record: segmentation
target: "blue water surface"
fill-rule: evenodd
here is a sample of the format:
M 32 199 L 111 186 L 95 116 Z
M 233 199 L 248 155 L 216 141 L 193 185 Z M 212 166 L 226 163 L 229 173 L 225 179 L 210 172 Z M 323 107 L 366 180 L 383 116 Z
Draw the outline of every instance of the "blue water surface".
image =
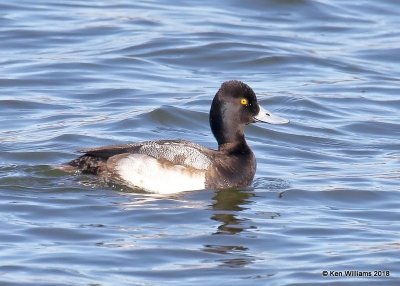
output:
M 0 285 L 97 285 L 399 285 L 400 281 L 400 159 L 400 47 L 400 2 L 387 0 L 379 1 L 288 0 L 216 1 L 80 1 L 21 0 L 0 2 Z M 231 79 L 241 80 L 253 87 L 263 107 L 292 120 L 288 125 L 275 126 L 258 124 L 246 127 L 246 137 L 257 158 L 258 166 L 253 186 L 244 190 L 205 190 L 170 196 L 160 196 L 105 183 L 94 177 L 64 173 L 54 167 L 76 157 L 80 148 L 158 139 L 187 139 L 215 149 L 217 145 L 208 126 L 208 113 L 212 98 L 222 82 Z

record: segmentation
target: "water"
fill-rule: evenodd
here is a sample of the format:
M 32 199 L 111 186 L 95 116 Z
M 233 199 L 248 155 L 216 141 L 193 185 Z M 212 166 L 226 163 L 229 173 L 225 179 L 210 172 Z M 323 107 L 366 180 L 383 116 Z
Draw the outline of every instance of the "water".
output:
M 400 205 L 399 125 L 400 98 L 399 44 L 400 4 L 396 1 L 309 1 L 305 0 L 265 1 L 107 1 L 94 3 L 82 1 L 21 0 L 0 2 L 0 285 L 342 285 L 400 285 L 399 235 Z M 76 157 L 76 150 L 88 147 L 156 139 L 183 138 L 215 148 L 216 144 L 208 125 L 208 112 L 211 99 L 222 82 L 229 79 L 240 79 L 252 86 L 263 106 L 292 121 L 286 126 L 251 125 L 247 129 L 247 138 L 257 157 L 258 167 L 254 184 L 248 190 L 191 192 L 174 196 L 158 196 L 107 185 L 90 176 L 74 176 L 54 170 L 54 166 Z M 364 271 L 372 276 L 345 276 L 345 270 Z

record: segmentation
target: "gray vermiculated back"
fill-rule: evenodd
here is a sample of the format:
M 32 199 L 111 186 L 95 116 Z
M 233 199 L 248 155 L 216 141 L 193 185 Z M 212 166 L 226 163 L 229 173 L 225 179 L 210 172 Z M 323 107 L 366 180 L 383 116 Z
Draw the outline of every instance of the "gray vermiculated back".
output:
M 192 167 L 198 169 L 205 170 L 210 166 L 211 162 L 210 158 L 202 152 L 205 148 L 197 144 L 187 141 L 163 141 L 159 142 L 155 141 L 150 141 L 144 143 L 139 149 L 137 153 L 142 154 L 146 154 L 158 159 L 165 159 L 176 164 Z M 184 146 L 181 144 L 184 143 Z

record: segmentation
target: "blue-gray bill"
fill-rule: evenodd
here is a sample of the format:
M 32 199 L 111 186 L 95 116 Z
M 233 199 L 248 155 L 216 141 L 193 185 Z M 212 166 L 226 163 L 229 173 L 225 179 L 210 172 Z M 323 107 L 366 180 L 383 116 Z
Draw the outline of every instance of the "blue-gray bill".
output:
M 257 116 L 254 117 L 256 121 L 258 121 L 273 124 L 285 124 L 289 123 L 289 120 L 285 118 L 273 114 L 267 110 L 260 106 L 259 105 L 260 110 Z

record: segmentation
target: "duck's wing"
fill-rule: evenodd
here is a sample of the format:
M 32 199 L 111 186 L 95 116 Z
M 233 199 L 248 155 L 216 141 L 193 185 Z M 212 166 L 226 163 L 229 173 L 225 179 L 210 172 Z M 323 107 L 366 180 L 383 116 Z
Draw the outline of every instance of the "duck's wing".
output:
M 120 159 L 122 154 L 140 154 L 149 156 L 158 160 L 161 162 L 167 162 L 173 165 L 179 165 L 200 170 L 207 170 L 211 163 L 211 155 L 213 151 L 198 144 L 189 141 L 181 140 L 162 140 L 158 141 L 149 141 L 138 143 L 119 145 L 114 145 L 96 148 L 82 150 L 81 152 L 87 155 L 108 160 L 117 155 Z M 115 162 L 116 157 L 111 160 Z
M 129 144 L 113 145 L 103 146 L 99 147 L 89 148 L 79 150 L 79 152 L 85 154 L 83 155 L 87 155 L 99 158 L 106 159 L 119 154 L 128 153 L 132 152 L 133 153 L 139 149 L 143 145 L 141 144 L 145 144 L 148 142 L 143 142 L 141 143 L 133 143 Z

